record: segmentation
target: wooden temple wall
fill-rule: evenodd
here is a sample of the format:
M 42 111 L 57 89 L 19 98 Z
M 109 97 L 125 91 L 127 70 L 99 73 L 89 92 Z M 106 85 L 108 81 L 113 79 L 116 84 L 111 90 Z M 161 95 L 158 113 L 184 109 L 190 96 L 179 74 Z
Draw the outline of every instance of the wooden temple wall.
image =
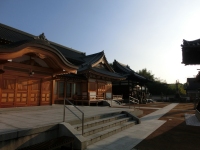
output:
M 78 96 L 78 99 L 87 100 L 98 99 L 96 98 L 103 99 L 111 99 L 112 97 L 112 83 L 108 81 L 99 80 L 95 79 L 91 79 L 79 81 L 68 80 L 62 79 L 58 79 L 52 83 L 55 84 L 54 93 L 54 100 L 52 100 L 56 103 L 63 103 L 63 99 L 66 97 L 67 99 L 72 100 L 74 96 L 74 95 Z
M 12 107 L 31 106 L 48 105 L 52 104 L 52 89 L 53 91 L 52 77 L 46 74 L 43 74 L 39 69 L 32 74 L 30 74 L 30 66 L 26 65 L 15 64 L 13 68 L 10 62 L 9 66 L 3 65 L 1 67 L 5 72 L 2 74 L 0 74 L 0 107 Z
M 61 79 L 56 79 L 58 80 L 53 81 L 54 86 L 55 84 L 54 92 L 54 96 L 53 94 L 54 98 L 53 99 L 54 103 L 63 103 L 64 98 L 66 98 L 70 100 L 73 99 L 73 96 L 76 95 L 83 97 L 80 99 L 88 99 L 88 94 L 87 89 L 88 89 L 87 85 L 87 81 L 77 81 Z
M 88 82 L 88 91 L 89 99 L 94 99 L 98 98 L 103 99 L 111 99 L 112 97 L 112 83 L 108 81 L 93 79 L 89 79 Z

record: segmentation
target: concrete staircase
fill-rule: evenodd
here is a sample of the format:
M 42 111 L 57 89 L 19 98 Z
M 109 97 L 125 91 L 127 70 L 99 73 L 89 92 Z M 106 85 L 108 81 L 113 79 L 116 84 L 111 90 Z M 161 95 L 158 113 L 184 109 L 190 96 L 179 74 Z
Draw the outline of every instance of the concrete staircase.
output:
M 122 131 L 126 129 L 135 125 L 136 124 L 140 123 L 139 119 L 131 114 L 130 112 L 116 112 L 114 113 L 106 114 L 93 117 L 85 119 L 84 128 L 84 132 L 83 136 L 86 140 L 86 144 L 87 146 L 92 144 L 105 138 Z M 82 124 L 81 124 L 77 122 L 72 122 L 70 123 L 76 131 L 80 134 L 81 134 L 82 130 Z

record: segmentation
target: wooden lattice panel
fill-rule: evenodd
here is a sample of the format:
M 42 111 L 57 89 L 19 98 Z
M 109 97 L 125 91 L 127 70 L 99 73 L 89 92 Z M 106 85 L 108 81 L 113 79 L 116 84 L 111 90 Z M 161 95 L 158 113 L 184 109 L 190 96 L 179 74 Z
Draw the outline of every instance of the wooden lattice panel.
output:
M 1 102 L 14 102 L 14 93 L 4 93 L 3 91 L 2 96 Z
M 42 96 L 42 101 L 45 102 L 49 102 L 50 100 L 51 95 L 48 93 L 43 93 Z
M 37 93 L 31 93 L 31 97 L 30 100 L 31 102 L 35 102 L 39 101 L 39 92 Z
M 23 103 L 27 102 L 28 98 L 28 94 L 26 93 L 18 93 L 20 92 L 17 93 L 16 102 L 23 102 Z

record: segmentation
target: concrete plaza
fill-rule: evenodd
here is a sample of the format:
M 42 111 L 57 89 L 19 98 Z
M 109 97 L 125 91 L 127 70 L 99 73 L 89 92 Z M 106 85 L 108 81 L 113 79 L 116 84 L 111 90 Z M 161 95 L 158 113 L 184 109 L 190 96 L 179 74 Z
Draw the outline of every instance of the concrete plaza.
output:
M 0 109 L 0 133 L 3 133 L 27 129 L 35 128 L 47 125 L 61 123 L 63 120 L 63 105 L 54 105 L 52 106 L 45 106 L 27 107 L 5 108 Z M 112 149 L 119 150 L 130 150 L 149 135 L 166 122 L 158 119 L 177 105 L 179 103 L 172 103 L 163 108 L 157 110 L 152 113 L 145 116 L 141 118 L 141 124 L 136 125 L 130 128 L 116 134 L 91 145 L 86 148 L 89 150 L 114 150 Z M 78 108 L 84 112 L 86 118 L 93 116 L 107 113 L 123 111 L 130 111 L 129 107 L 117 108 L 110 107 L 92 106 L 78 106 Z M 70 111 L 66 109 L 66 113 L 65 120 L 67 122 L 77 119 Z M 81 113 L 74 108 L 73 106 L 69 106 L 75 113 L 81 117 Z

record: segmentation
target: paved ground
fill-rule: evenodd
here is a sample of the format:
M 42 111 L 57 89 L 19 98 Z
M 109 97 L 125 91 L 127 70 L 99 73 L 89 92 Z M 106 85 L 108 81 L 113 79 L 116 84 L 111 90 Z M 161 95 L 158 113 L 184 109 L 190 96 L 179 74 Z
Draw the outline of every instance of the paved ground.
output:
M 63 118 L 63 105 L 54 105 L 52 106 L 26 107 L 16 108 L 4 108 L 0 109 L 0 134 L 3 133 L 26 128 L 30 128 L 37 127 L 50 124 L 54 124 L 62 122 Z M 87 150 L 111 150 L 115 149 L 116 150 L 129 150 L 136 146 L 139 143 L 158 128 L 167 121 L 159 120 L 158 119 L 177 105 L 177 103 L 173 103 L 168 105 L 163 108 L 160 108 L 149 114 L 141 118 L 141 124 L 137 125 L 117 134 L 116 134 L 94 144 L 90 146 L 88 146 Z M 129 110 L 129 107 L 119 108 L 104 107 L 90 106 L 78 106 L 84 112 L 86 117 L 94 116 L 95 115 L 119 111 Z M 75 116 L 66 110 L 66 122 L 76 119 Z M 70 106 L 71 109 L 81 116 L 80 112 L 76 111 L 74 107 Z
M 200 135 L 200 126 L 189 125 L 185 122 L 187 122 L 187 118 L 185 118 L 185 114 L 189 114 L 190 119 L 190 115 L 195 118 L 194 113 L 195 115 L 194 104 L 192 103 L 180 103 L 160 118 L 158 119 L 166 122 L 138 144 L 134 147 L 135 149 L 140 150 L 179 150 L 177 149 L 186 150 L 199 150 L 200 146 L 200 141 L 199 143 Z M 149 109 L 143 109 L 144 113 L 144 114 L 148 114 L 152 112 L 153 111 L 149 111 Z M 165 103 L 169 105 L 169 102 Z M 157 104 L 159 104 L 158 101 Z
M 0 134 L 2 133 L 19 130 L 42 126 L 51 124 L 55 124 L 59 123 L 63 121 L 63 106 L 61 105 L 55 105 L 51 106 L 44 106 L 26 107 L 6 108 L 1 108 L 0 111 Z M 128 107 L 121 108 L 117 108 L 92 106 L 78 106 L 78 108 L 82 110 L 85 114 L 86 119 L 88 117 L 106 113 L 122 111 L 129 110 Z M 77 119 L 73 114 L 66 109 L 66 113 L 65 120 L 66 122 L 71 121 Z M 77 115 L 81 117 L 81 113 L 74 108 L 73 106 L 69 106 L 70 109 L 74 111 Z
M 167 106 L 141 118 L 141 124 L 137 125 L 125 130 L 124 131 L 109 137 L 90 146 L 88 146 L 87 150 L 130 150 L 134 147 L 149 135 L 166 122 L 166 121 L 161 120 L 157 120 L 161 117 L 177 105 L 179 103 L 172 103 Z

